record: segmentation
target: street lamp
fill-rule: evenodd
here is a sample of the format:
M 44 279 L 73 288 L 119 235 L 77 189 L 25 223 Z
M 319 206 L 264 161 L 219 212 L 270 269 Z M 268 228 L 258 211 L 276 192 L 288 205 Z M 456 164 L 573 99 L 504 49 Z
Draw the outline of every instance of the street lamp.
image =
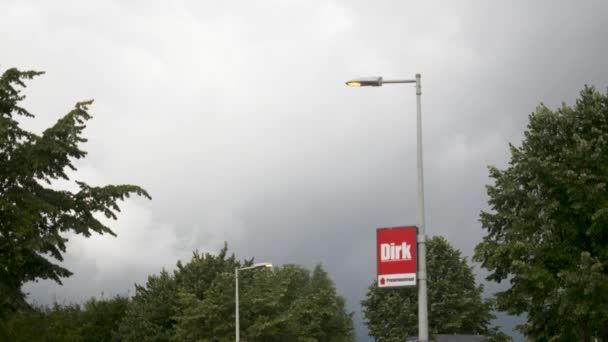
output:
M 260 268 L 272 268 L 273 265 L 270 263 L 257 263 L 250 266 L 241 268 L 235 267 L 235 330 L 236 342 L 240 342 L 240 333 L 239 312 L 239 290 L 238 273 L 239 271 L 255 269 Z
M 419 282 L 418 291 L 418 329 L 419 341 L 428 341 L 428 315 L 427 292 L 426 248 L 426 239 L 424 209 L 423 169 L 422 146 L 421 106 L 421 74 L 416 74 L 414 80 L 385 80 L 381 77 L 360 78 L 349 81 L 345 84 L 352 87 L 373 86 L 382 86 L 383 84 L 400 83 L 415 83 L 416 87 L 417 103 L 417 218 L 419 231 L 417 236 L 419 264 L 418 277 Z

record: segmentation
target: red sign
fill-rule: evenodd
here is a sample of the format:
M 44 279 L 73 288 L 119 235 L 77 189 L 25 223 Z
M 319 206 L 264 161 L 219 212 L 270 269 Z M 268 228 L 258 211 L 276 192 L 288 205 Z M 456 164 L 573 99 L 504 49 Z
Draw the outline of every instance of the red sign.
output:
M 381 228 L 377 229 L 377 265 L 378 287 L 393 287 L 416 286 L 417 282 L 417 227 L 411 226 L 409 227 L 403 227 Z

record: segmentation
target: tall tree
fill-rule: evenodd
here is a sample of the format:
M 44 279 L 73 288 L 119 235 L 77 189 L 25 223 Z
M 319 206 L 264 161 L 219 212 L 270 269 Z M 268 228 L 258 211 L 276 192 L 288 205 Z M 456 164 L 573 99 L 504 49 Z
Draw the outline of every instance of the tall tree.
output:
M 494 317 L 491 312 L 492 308 L 492 301 L 482 299 L 483 285 L 476 285 L 472 268 L 458 250 L 454 249 L 444 237 L 435 236 L 427 241 L 428 286 L 429 310 L 429 331 L 431 335 L 442 334 L 473 334 L 493 336 L 499 340 L 506 339 L 506 335 L 498 332 L 490 327 L 490 322 Z M 366 298 L 362 302 L 365 322 L 369 330 L 369 334 L 379 341 L 402 341 L 409 336 L 418 336 L 418 324 L 417 313 L 418 301 L 416 288 L 379 288 L 376 280 L 369 286 Z
M 513 314 L 527 314 L 528 322 L 519 329 L 535 341 L 591 341 L 593 337 L 608 341 L 608 193 L 606 188 L 608 181 L 608 97 L 591 87 L 585 87 L 573 107 L 564 104 L 554 112 L 541 104 L 530 116 L 521 147 L 510 146 L 511 160 L 505 171 L 490 166 L 490 176 L 495 182 L 487 187 L 491 211 L 481 213 L 481 223 L 487 234 L 476 249 L 475 257 L 490 273 L 487 279 L 499 282 L 507 279 L 511 287 L 497 294 L 498 308 Z
M 115 235 L 113 231 L 94 216 L 97 212 L 114 219 L 119 209 L 117 202 L 132 194 L 149 197 L 145 190 L 135 185 L 112 185 L 97 187 L 76 181 L 80 190 L 76 192 L 54 190 L 52 182 L 58 179 L 69 180 L 66 169 L 76 170 L 73 164 L 74 159 L 84 158 L 87 154 L 78 146 L 87 140 L 81 136 L 86 122 L 91 118 L 87 108 L 93 101 L 79 102 L 73 109 L 40 135 L 25 130 L 20 127 L 20 118 L 33 118 L 32 114 L 19 105 L 23 98 L 20 88 L 25 87 L 24 82 L 42 73 L 31 71 L 22 72 L 16 69 L 9 69 L 0 76 L 0 326 L 3 321 L 1 317 L 11 310 L 26 306 L 25 297 L 20 287 L 26 282 L 41 279 L 51 279 L 61 284 L 61 277 L 71 276 L 72 272 L 54 262 L 62 260 L 62 255 L 66 250 L 66 233 L 70 232 L 88 237 L 93 233 Z

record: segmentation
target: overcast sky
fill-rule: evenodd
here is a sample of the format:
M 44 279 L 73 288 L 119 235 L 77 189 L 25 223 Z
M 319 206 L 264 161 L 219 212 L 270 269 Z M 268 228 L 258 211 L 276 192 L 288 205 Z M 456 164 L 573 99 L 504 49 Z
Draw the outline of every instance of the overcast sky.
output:
M 421 72 L 427 232 L 431 235 L 442 235 L 469 257 L 483 235 L 477 216 L 486 205 L 487 164 L 504 167 L 509 159 L 507 142 L 519 143 L 529 115 L 541 101 L 552 108 L 574 100 L 585 83 L 604 90 L 608 84 L 608 2 L 602 1 L 443 1 L 266 0 L 250 1 L 0 1 L 0 71 L 10 67 L 43 70 L 48 73 L 29 83 L 25 105 L 37 118 L 24 121 L 27 127 L 38 132 L 51 125 L 78 101 L 95 98 L 86 132 L 88 157 L 78 163 L 74 178 L 95 184 L 130 183 L 141 185 L 151 193 L 153 200 L 134 199 L 124 202 L 119 220 L 111 225 L 118 237 L 71 238 L 64 264 L 76 274 L 60 286 L 45 282 L 27 287 L 31 299 L 41 303 L 82 301 L 92 296 L 134 293 L 133 283 L 144 283 L 147 275 L 174 266 L 178 259 L 188 260 L 193 250 L 216 252 L 226 240 L 238 257 L 283 264 L 324 265 L 356 315 L 358 339 L 368 341 L 358 305 L 375 275 L 375 228 L 416 223 L 415 91 L 413 85 L 389 85 L 379 88 L 347 88 L 343 82 L 353 77 L 378 75 L 387 78 L 410 78 Z M 487 283 L 489 292 L 498 287 Z

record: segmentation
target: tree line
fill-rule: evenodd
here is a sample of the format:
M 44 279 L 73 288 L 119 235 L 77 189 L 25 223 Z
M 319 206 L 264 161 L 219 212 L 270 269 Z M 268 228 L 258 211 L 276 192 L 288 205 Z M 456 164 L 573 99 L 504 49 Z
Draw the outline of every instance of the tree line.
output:
M 158 274 L 150 275 L 145 285 L 137 285 L 133 298 L 117 297 L 106 299 L 91 299 L 82 305 L 55 305 L 50 308 L 33 308 L 12 316 L 7 325 L 8 336 L 11 341 L 233 341 L 235 332 L 234 311 L 234 268 L 250 266 L 254 260 L 238 261 L 233 254 L 228 256 L 226 244 L 217 255 L 195 252 L 190 261 L 184 264 L 179 261 L 173 273 L 163 270 Z M 352 313 L 346 312 L 344 299 L 336 293 L 335 286 L 322 266 L 318 265 L 311 271 L 296 265 L 286 265 L 270 270 L 258 270 L 240 273 L 240 332 L 242 341 L 353 341 Z
M 510 144 L 511 161 L 505 170 L 490 166 L 491 184 L 487 186 L 489 210 L 481 212 L 480 221 L 486 234 L 475 249 L 474 260 L 489 271 L 488 281 L 508 282 L 504 290 L 484 299 L 482 285 L 476 283 L 473 266 L 442 237 L 432 237 L 428 242 L 429 313 L 431 334 L 463 334 L 484 335 L 495 341 L 509 340 L 508 336 L 492 325 L 495 310 L 526 316 L 527 322 L 517 328 L 531 341 L 608 341 L 608 170 L 608 95 L 586 86 L 573 107 L 565 105 L 553 111 L 541 104 L 532 114 L 520 148 Z M 0 341 L 228 341 L 234 338 L 234 268 L 251 265 L 254 260 L 238 260 L 228 253 L 227 244 L 217 255 L 195 252 L 189 262 L 178 261 L 175 270 L 149 275 L 146 284 L 136 285 L 134 297 L 93 298 L 85 303 L 34 307 L 27 302 L 22 287 L 27 281 L 51 279 L 59 283 L 72 273 L 60 265 L 66 249 L 66 233 L 70 232 L 88 237 L 93 233 L 116 235 L 95 217 L 99 213 L 116 220 L 120 202 L 132 194 L 151 198 L 144 189 L 135 185 L 94 186 L 77 181 L 78 191 L 59 191 L 51 185 L 57 179 L 69 180 L 65 170 L 76 170 L 72 162 L 87 155 L 79 146 L 84 142 L 83 131 L 91 116 L 87 110 L 93 101 L 83 101 L 40 135 L 20 128 L 21 119 L 34 117 L 21 104 L 25 82 L 43 73 L 10 69 L 0 76 Z M 241 335 L 244 341 L 354 341 L 352 316 L 326 271 L 319 265 L 312 270 L 296 265 L 284 265 L 271 270 L 258 270 L 242 273 L 241 298 Z M 378 341 L 400 341 L 417 333 L 417 298 L 415 289 L 379 289 L 373 281 L 362 303 L 364 319 L 370 335 Z

